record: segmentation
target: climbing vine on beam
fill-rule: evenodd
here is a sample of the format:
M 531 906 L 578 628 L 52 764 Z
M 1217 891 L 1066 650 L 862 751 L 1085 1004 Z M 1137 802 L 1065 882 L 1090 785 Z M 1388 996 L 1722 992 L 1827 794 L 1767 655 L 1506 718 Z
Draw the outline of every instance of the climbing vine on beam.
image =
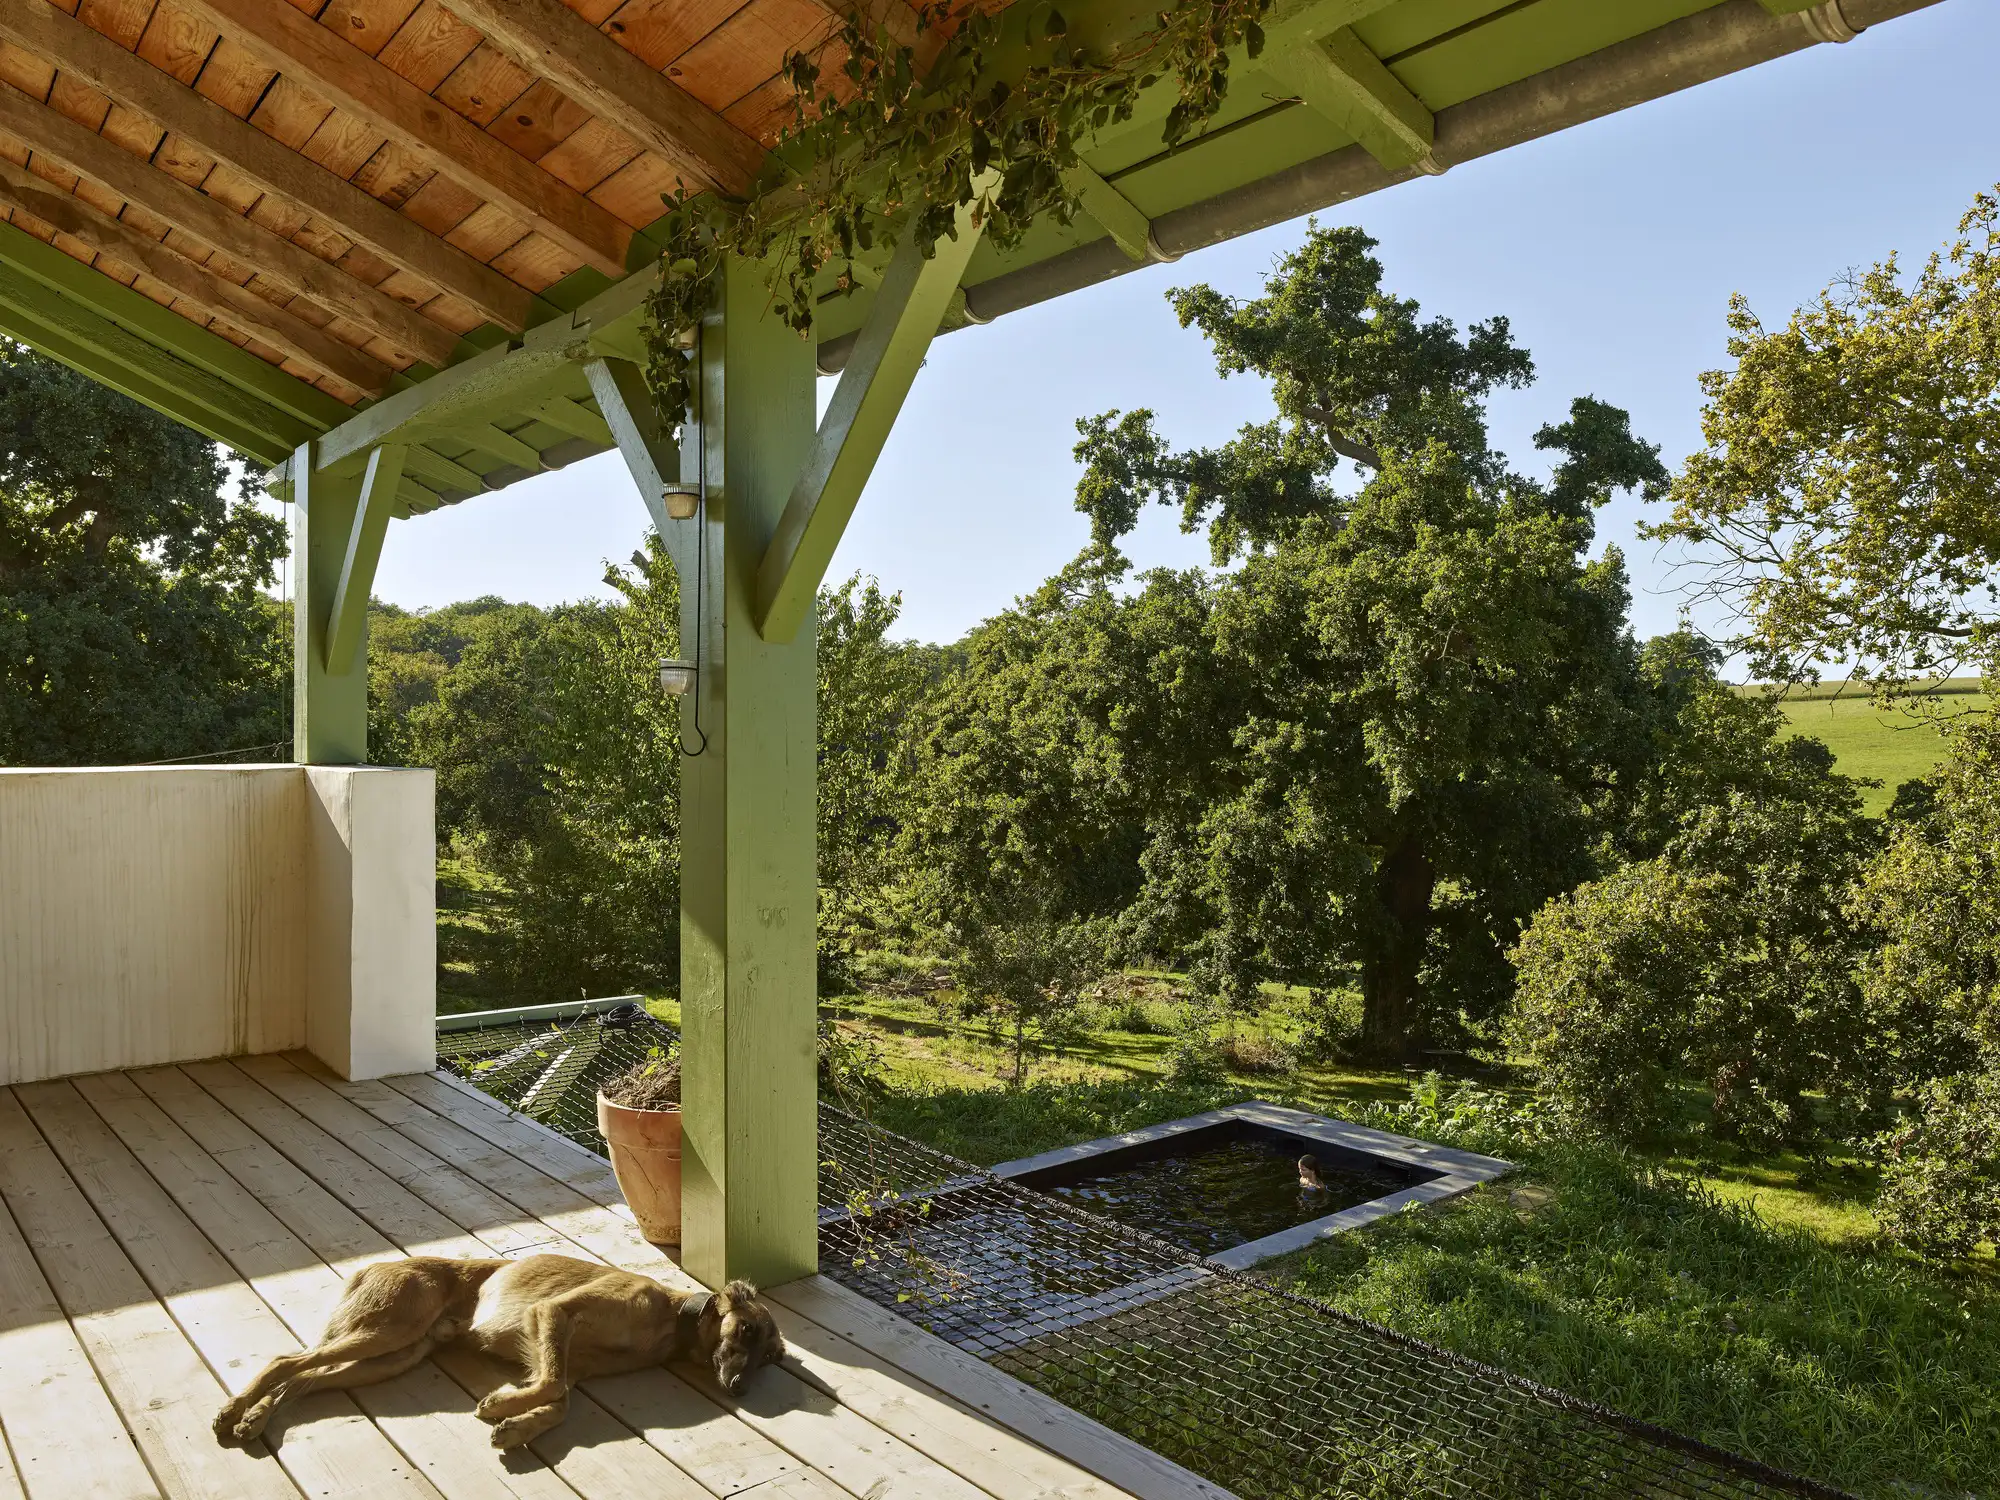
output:
M 859 285 L 856 260 L 910 228 L 927 256 L 968 203 L 984 235 L 1000 250 L 1010 249 L 1041 217 L 1071 224 L 1080 206 L 1069 179 L 1081 146 L 1097 130 L 1132 117 L 1142 92 L 1167 79 L 1178 89 L 1162 130 L 1169 146 L 1189 137 L 1216 114 L 1225 100 L 1232 48 L 1259 55 L 1268 0 L 1184 0 L 1114 39 L 1074 35 L 1061 10 L 1045 3 L 952 16 L 948 2 L 921 8 L 914 45 L 897 44 L 859 14 L 851 12 L 822 56 L 843 58 L 830 74 L 807 52 L 787 58 L 795 111 L 756 193 L 746 200 L 683 193 L 668 196 L 660 281 L 650 300 L 648 379 L 664 420 L 677 427 L 691 404 L 693 371 L 688 335 L 711 304 L 725 259 L 732 255 L 773 264 L 775 309 L 802 336 L 810 336 L 822 272 L 834 267 L 840 291 Z

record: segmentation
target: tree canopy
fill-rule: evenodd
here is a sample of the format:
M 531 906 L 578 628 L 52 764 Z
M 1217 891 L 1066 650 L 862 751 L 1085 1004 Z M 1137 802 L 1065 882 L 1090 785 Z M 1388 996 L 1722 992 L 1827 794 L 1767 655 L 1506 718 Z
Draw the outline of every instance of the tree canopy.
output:
M 257 748 L 269 754 L 283 733 L 289 656 L 283 609 L 266 594 L 286 550 L 284 524 L 256 508 L 254 478 L 234 486 L 219 451 L 207 439 L 54 362 L 15 346 L 0 345 L 0 765 L 66 765 L 139 761 Z
M 1605 802 L 1637 777 L 1646 757 L 1644 690 L 1625 620 L 1628 587 L 1615 549 L 1592 561 L 1593 510 L 1623 487 L 1658 493 L 1667 479 L 1655 450 L 1632 435 L 1625 413 L 1586 397 L 1536 441 L 1559 459 L 1546 483 L 1516 473 L 1489 445 L 1484 400 L 1497 386 L 1526 384 L 1533 368 L 1499 317 L 1461 333 L 1384 290 L 1373 242 L 1357 230 L 1314 228 L 1303 248 L 1279 261 L 1260 298 L 1239 302 L 1202 285 L 1172 294 L 1180 318 L 1210 339 L 1220 375 L 1255 374 L 1271 382 L 1278 415 L 1214 449 L 1175 451 L 1155 432 L 1150 413 L 1109 414 L 1080 423 L 1086 473 L 1077 493 L 1100 549 L 1111 550 L 1150 500 L 1179 505 L 1187 530 L 1207 526 L 1217 563 L 1241 562 L 1202 591 L 1195 693 L 1182 711 L 1201 728 L 1168 753 L 1185 764 L 1188 743 L 1205 747 L 1178 804 L 1199 809 L 1157 831 L 1139 858 L 1156 930 L 1190 933 L 1216 987 L 1239 993 L 1264 976 L 1330 984 L 1359 965 L 1368 1046 L 1397 1055 L 1493 1013 L 1508 987 L 1503 951 L 1541 901 L 1587 876 Z M 1366 473 L 1350 492 L 1335 484 L 1343 461 Z
M 2000 638 L 2000 506 L 2000 232 L 2000 199 L 1981 194 L 1961 222 L 1959 237 L 1907 281 L 1895 257 L 1837 280 L 1781 329 L 1767 329 L 1740 295 L 1731 302 L 1729 351 L 1735 368 L 1704 375 L 1703 443 L 1673 485 L 1674 512 L 1655 534 L 1687 543 L 1701 592 L 1728 605 L 1741 627 L 1738 641 L 1758 674 L 1779 682 L 1816 675 L 1822 666 L 1855 665 L 1890 682 L 1992 668 Z

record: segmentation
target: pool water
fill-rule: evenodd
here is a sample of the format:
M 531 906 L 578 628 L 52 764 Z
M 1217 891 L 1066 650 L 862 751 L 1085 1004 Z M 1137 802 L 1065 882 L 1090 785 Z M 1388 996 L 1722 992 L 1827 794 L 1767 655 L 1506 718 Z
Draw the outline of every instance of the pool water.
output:
M 1300 1189 L 1296 1164 L 1301 1148 L 1298 1141 L 1241 1137 L 1195 1145 L 1183 1152 L 1134 1162 L 1041 1188 L 1095 1212 L 1157 1235 L 1206 1257 L 1405 1188 L 1410 1178 L 1392 1170 L 1342 1168 L 1320 1155 L 1320 1173 L 1328 1191 L 1309 1193 Z

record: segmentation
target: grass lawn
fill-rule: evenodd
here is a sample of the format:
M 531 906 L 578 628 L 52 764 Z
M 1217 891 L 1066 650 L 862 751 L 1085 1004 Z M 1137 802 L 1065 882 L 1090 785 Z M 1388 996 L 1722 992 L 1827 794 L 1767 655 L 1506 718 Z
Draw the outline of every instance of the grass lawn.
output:
M 1845 774 L 1879 780 L 1882 786 L 1863 790 L 1865 811 L 1878 815 L 1887 808 L 1898 784 L 1931 771 L 1947 750 L 1936 724 L 1955 714 L 1987 708 L 1989 702 L 1976 679 L 1953 679 L 1931 700 L 1918 710 L 1881 710 L 1871 703 L 1865 690 L 1832 685 L 1790 691 L 1782 706 L 1794 732 L 1821 738 L 1835 754 L 1838 769 Z

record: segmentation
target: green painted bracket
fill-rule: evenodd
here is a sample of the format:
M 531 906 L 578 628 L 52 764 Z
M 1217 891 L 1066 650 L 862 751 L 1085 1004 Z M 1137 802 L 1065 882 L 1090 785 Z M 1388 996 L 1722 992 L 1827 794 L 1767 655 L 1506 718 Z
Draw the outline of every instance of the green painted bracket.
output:
M 394 504 L 400 491 L 408 450 L 404 445 L 383 445 L 370 454 L 330 610 L 325 637 L 325 663 L 330 675 L 345 676 L 353 663 L 361 638 L 370 594 Z
M 681 471 L 680 451 L 662 424 L 639 366 L 621 359 L 601 359 L 586 365 L 585 374 L 595 399 L 654 524 L 681 578 L 693 579 L 698 555 L 698 522 L 676 522 L 665 512 L 664 495 L 667 485 L 678 481 Z
M 986 182 L 975 182 L 972 200 L 958 210 L 955 238 L 940 240 L 927 260 L 912 239 L 906 239 L 889 263 L 801 474 L 758 568 L 753 617 L 762 638 L 778 643 L 791 641 L 809 614 L 835 550 L 947 310 L 981 235 L 973 217 Z
M 1129 259 L 1141 263 L 1169 259 L 1158 251 L 1150 220 L 1114 186 L 1087 165 L 1080 162 L 1065 174 L 1066 184 L 1080 199 L 1085 213 L 1098 224 Z
M 1320 38 L 1265 52 L 1259 64 L 1276 79 L 1298 93 L 1307 106 L 1356 140 L 1385 167 L 1395 171 L 1426 159 L 1436 134 L 1433 113 L 1400 82 L 1353 31 L 1345 25 Z

